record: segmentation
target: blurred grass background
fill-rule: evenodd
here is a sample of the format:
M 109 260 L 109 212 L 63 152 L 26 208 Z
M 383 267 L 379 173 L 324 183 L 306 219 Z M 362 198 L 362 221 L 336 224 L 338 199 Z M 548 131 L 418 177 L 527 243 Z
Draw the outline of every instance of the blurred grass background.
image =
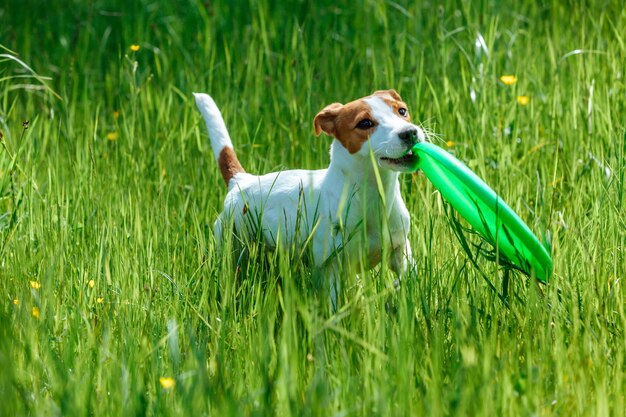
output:
M 624 77 L 626 12 L 621 1 L 401 1 L 367 0 L 361 3 L 334 1 L 9 1 L 0 3 L 0 130 L 3 136 L 0 157 L 0 415 L 368 415 L 625 415 L 624 263 L 625 86 Z M 236 271 L 230 253 L 216 253 L 211 228 L 225 194 L 203 124 L 191 100 L 193 91 L 209 92 L 221 107 L 242 164 L 251 173 L 287 168 L 320 168 L 327 165 L 329 138 L 313 136 L 312 118 L 327 103 L 352 100 L 383 88 L 396 88 L 408 103 L 414 119 L 436 134 L 433 140 L 462 159 L 515 208 L 538 236 L 552 243 L 554 278 L 544 287 L 520 276 L 513 276 L 508 308 L 500 300 L 502 274 L 493 264 L 480 260 L 481 272 L 474 269 L 453 235 L 440 200 L 422 175 L 403 175 L 402 188 L 413 222 L 410 238 L 418 265 L 396 294 L 392 275 L 382 267 L 344 283 L 345 306 L 335 315 L 327 315 L 311 286 L 308 268 L 288 253 L 265 254 L 255 247 L 243 274 Z M 503 83 L 502 75 L 515 75 L 515 83 Z M 482 273 L 499 289 L 492 291 Z

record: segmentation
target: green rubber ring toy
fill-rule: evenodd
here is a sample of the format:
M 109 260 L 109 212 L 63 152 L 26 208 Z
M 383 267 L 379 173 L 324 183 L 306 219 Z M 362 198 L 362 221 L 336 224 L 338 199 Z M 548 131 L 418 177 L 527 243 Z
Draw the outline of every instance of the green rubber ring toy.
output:
M 488 242 L 499 251 L 500 257 L 504 256 L 509 261 L 530 276 L 534 276 L 542 282 L 546 282 L 552 274 L 552 260 L 548 251 L 539 241 L 522 219 L 481 179 L 464 164 L 442 148 L 427 142 L 420 142 L 413 147 L 412 151 L 418 158 L 416 169 L 420 169 L 449 204 Z

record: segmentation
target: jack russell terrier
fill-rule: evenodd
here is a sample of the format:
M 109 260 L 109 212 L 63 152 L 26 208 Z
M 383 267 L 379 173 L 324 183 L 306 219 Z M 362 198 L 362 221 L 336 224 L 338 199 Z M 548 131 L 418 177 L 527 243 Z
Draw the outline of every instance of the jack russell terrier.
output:
M 218 242 L 229 225 L 239 238 L 261 239 L 268 248 L 310 247 L 314 269 L 322 274 L 330 288 L 332 307 L 336 312 L 341 270 L 347 266 L 368 269 L 377 265 L 384 256 L 389 256 L 390 268 L 401 277 L 412 260 L 410 243 L 407 238 L 410 226 L 410 217 L 400 193 L 399 173 L 413 171 L 417 157 L 409 151 L 419 141 L 425 141 L 424 131 L 411 122 L 407 107 L 396 90 L 384 90 L 346 104 L 334 103 L 323 108 L 314 118 L 315 134 L 325 133 L 334 138 L 330 147 L 330 163 L 327 169 L 313 170 L 290 170 L 258 175 L 246 173 L 236 156 L 230 137 L 219 109 L 209 95 L 194 93 L 196 104 L 203 116 L 207 126 L 212 148 L 223 178 L 228 188 L 223 211 L 214 224 L 215 237 Z

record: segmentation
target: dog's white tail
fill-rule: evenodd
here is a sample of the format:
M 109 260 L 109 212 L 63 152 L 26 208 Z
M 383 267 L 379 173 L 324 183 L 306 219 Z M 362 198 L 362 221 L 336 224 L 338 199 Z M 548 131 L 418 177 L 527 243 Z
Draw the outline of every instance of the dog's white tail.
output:
M 203 116 L 208 130 L 212 149 L 224 180 L 227 186 L 232 178 L 238 173 L 245 172 L 237 158 L 233 148 L 233 145 L 223 119 L 220 111 L 214 101 L 209 95 L 200 93 L 194 93 L 196 104 Z

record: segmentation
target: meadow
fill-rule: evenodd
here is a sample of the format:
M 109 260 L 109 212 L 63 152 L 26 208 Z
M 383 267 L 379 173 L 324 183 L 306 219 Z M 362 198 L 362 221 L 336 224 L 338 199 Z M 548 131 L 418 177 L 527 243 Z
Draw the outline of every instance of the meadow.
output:
M 0 416 L 154 415 L 278 416 L 544 416 L 618 416 L 626 414 L 626 294 L 621 281 L 625 277 L 626 72 L 626 10 L 620 0 L 480 1 L 363 1 L 184 0 L 158 1 L 4 0 L 0 9 Z M 209 92 L 221 108 L 241 162 L 248 172 L 326 167 L 330 137 L 314 137 L 312 119 L 328 103 L 351 100 L 385 88 L 395 88 L 409 105 L 413 118 L 432 133 L 432 141 L 454 153 L 498 192 L 551 248 L 555 271 L 546 285 L 514 272 L 504 286 L 505 271 L 485 258 L 464 250 L 453 230 L 449 210 L 423 174 L 402 175 L 402 192 L 412 217 L 411 241 L 416 264 L 397 291 L 387 264 L 344 281 L 341 308 L 333 315 L 312 284 L 310 270 L 298 250 L 269 253 L 252 244 L 243 260 L 229 250 L 217 252 L 212 227 L 226 191 L 211 152 L 205 127 L 193 102 L 192 92 Z

